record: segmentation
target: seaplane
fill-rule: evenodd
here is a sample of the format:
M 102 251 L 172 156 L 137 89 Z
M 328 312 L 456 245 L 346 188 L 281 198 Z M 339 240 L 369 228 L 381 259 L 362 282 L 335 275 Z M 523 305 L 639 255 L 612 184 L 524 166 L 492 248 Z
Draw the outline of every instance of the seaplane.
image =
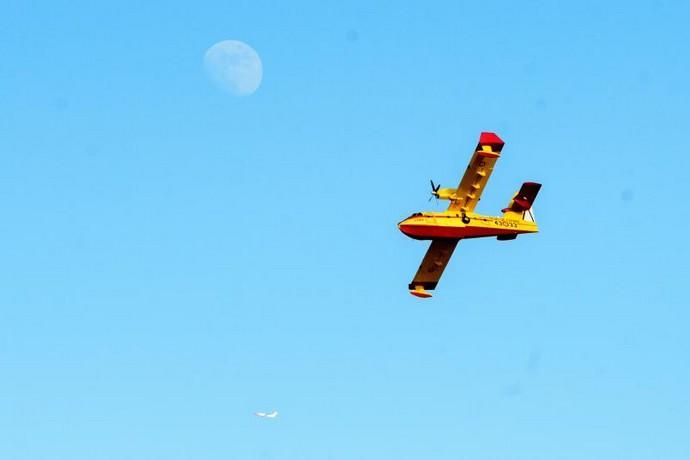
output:
M 532 211 L 532 206 L 542 185 L 535 182 L 524 182 L 518 191 L 512 197 L 506 208 L 502 209 L 502 216 L 489 216 L 476 213 L 475 209 L 491 175 L 496 161 L 500 158 L 504 143 L 497 134 L 490 132 L 481 132 L 478 143 L 465 172 L 457 188 L 443 188 L 431 181 L 431 198 L 450 201 L 448 208 L 441 212 L 416 212 L 398 224 L 400 231 L 408 237 L 418 240 L 432 240 L 414 278 L 408 287 L 412 295 L 422 298 L 433 297 L 429 291 L 434 291 L 459 241 L 465 239 L 487 237 L 495 237 L 500 241 L 514 240 L 520 234 L 535 233 L 539 230 Z

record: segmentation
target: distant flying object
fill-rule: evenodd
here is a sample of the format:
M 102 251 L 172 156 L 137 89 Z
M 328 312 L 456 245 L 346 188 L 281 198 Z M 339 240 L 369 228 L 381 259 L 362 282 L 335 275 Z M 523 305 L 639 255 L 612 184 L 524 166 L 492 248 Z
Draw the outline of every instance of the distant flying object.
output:
M 256 412 L 255 415 L 259 417 L 266 418 L 270 418 L 272 419 L 277 417 L 278 416 L 278 412 L 274 410 L 275 411 L 269 412 L 271 413 L 260 412 Z
M 499 217 L 481 215 L 474 212 L 476 206 L 492 172 L 495 163 L 500 156 L 504 143 L 495 133 L 482 132 L 477 146 L 458 188 L 442 188 L 431 181 L 432 197 L 451 201 L 448 210 L 441 212 L 416 212 L 398 224 L 399 229 L 407 236 L 420 240 L 431 240 L 431 244 L 413 280 L 409 285 L 410 293 L 418 297 L 427 298 L 433 295 L 426 290 L 434 290 L 458 242 L 466 238 L 495 237 L 502 241 L 515 239 L 518 234 L 539 232 L 531 208 L 542 185 L 534 182 L 525 182 L 506 207 L 502 210 L 503 216 Z

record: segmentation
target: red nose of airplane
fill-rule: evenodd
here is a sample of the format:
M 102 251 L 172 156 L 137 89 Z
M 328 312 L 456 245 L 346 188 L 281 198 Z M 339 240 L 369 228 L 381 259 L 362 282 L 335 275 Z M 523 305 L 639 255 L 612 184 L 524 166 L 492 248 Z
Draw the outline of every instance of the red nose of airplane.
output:
M 401 232 L 407 236 L 414 239 L 426 239 L 426 235 L 425 232 L 426 226 L 420 225 L 419 220 L 416 215 L 407 218 L 399 223 L 398 226 Z
M 409 220 L 409 218 L 408 218 L 398 223 L 398 227 L 400 231 L 404 234 L 408 236 L 411 236 L 409 229 L 410 229 Z

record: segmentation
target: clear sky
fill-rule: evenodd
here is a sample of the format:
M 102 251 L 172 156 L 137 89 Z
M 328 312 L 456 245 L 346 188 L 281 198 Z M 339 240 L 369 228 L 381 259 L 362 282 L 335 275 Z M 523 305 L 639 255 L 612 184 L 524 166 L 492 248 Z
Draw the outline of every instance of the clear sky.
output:
M 7 460 L 181 459 L 267 460 L 494 459 L 687 459 L 690 448 L 690 346 L 687 140 L 690 115 L 689 3 L 680 1 L 266 2 L 9 1 L 0 6 L 0 456 Z M 524 179 L 544 183 L 535 206 L 542 232 L 505 243 L 490 239 L 461 242 L 432 300 L 414 299 L 406 288 L 428 245 L 399 234 L 397 221 L 428 207 L 429 178 L 449 187 L 458 183 L 480 131 L 496 131 L 507 143 L 478 211 L 497 214 Z M 218 90 L 203 69 L 206 48 L 226 38 L 247 42 L 262 56 L 263 85 L 252 96 L 236 97 Z M 258 419 L 253 411 L 281 411 L 277 420 Z

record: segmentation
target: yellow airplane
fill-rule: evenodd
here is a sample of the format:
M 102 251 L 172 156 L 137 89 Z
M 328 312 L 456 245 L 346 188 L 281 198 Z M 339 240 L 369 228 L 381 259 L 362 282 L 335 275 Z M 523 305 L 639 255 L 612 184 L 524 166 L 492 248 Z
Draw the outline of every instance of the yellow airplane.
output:
M 416 212 L 398 224 L 399 229 L 406 235 L 415 239 L 432 241 L 409 288 L 411 294 L 421 298 L 427 298 L 433 295 L 427 290 L 434 290 L 459 241 L 467 238 L 494 237 L 502 241 L 515 239 L 518 234 L 539 232 L 531 209 L 534 201 L 542 185 L 534 182 L 525 182 L 502 211 L 503 217 L 481 215 L 474 212 L 476 206 L 493 170 L 495 164 L 501 153 L 504 143 L 495 133 L 482 132 L 478 144 L 465 173 L 457 188 L 442 188 L 431 181 L 432 195 L 438 199 L 449 200 L 450 204 L 447 210 L 442 212 Z

